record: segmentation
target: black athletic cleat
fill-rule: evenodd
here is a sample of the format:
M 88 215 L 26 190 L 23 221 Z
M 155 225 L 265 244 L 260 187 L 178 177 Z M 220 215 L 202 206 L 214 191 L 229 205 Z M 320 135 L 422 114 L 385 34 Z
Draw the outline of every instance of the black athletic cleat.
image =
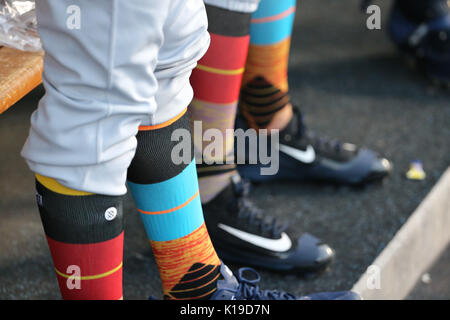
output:
M 240 145 L 235 144 L 235 149 L 239 172 L 243 178 L 256 182 L 261 182 L 277 180 L 310 181 L 319 181 L 343 184 L 358 185 L 377 180 L 381 180 L 391 172 L 392 166 L 388 160 L 379 156 L 375 152 L 365 148 L 361 148 L 349 143 L 342 143 L 336 140 L 318 136 L 305 126 L 301 112 L 294 108 L 294 115 L 287 127 L 279 132 L 279 142 L 273 141 L 271 136 L 267 136 L 268 152 L 272 149 L 279 153 L 279 170 L 274 174 L 262 174 L 261 168 L 267 168 L 273 164 L 264 165 L 258 158 L 256 165 L 250 162 L 250 152 L 256 153 L 254 147 L 248 143 L 245 144 L 245 153 L 238 149 Z M 246 129 L 245 120 L 238 118 L 236 127 Z
M 256 207 L 247 197 L 249 183 L 242 182 L 240 176 L 236 174 L 232 178 L 231 184 L 215 198 L 207 204 L 203 205 L 203 209 L 207 228 L 215 248 L 221 258 L 226 261 L 272 270 L 288 272 L 311 273 L 322 271 L 331 263 L 334 257 L 334 251 L 327 245 L 308 233 L 304 233 L 299 239 L 293 239 L 285 225 L 281 225 L 273 218 L 267 217 L 263 210 Z

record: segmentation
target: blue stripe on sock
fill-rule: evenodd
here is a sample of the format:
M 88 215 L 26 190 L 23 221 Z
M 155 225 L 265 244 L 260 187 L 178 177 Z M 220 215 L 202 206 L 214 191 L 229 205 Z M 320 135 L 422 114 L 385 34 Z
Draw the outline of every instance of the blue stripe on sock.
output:
M 158 183 L 145 185 L 127 182 L 136 204 L 139 209 L 148 212 L 157 212 L 169 210 L 181 206 L 182 207 L 174 211 L 165 213 L 153 214 L 141 214 L 148 237 L 152 240 L 157 241 L 164 241 L 173 240 L 188 235 L 201 226 L 204 222 L 200 198 L 199 194 L 187 204 L 183 205 L 197 193 L 199 189 L 195 160 L 193 160 L 180 174 L 168 180 Z
M 188 235 L 200 227 L 204 222 L 204 220 L 201 205 L 200 196 L 198 196 L 184 207 L 175 211 L 163 214 L 155 214 L 151 215 L 147 214 L 141 214 L 145 229 L 149 238 L 154 241 L 165 241 L 174 240 Z
M 261 18 L 265 18 L 277 15 L 284 12 L 290 8 L 294 6 L 296 6 L 296 0 L 262 0 L 259 5 L 257 11 L 252 14 L 252 18 L 256 18 L 257 19 Z
M 138 208 L 143 211 L 152 212 L 162 211 L 171 209 L 181 205 L 193 196 L 198 190 L 198 183 L 195 160 L 193 160 L 180 174 L 168 180 L 158 183 L 145 185 L 128 182 L 128 185 Z
M 281 20 L 260 24 L 252 24 L 250 30 L 250 43 L 256 45 L 268 45 L 277 43 L 282 41 L 289 37 L 292 33 L 292 27 L 294 20 L 295 13 L 293 13 L 286 17 Z
M 289 14 L 289 15 L 278 20 L 260 23 L 252 23 L 250 29 L 250 43 L 257 45 L 268 45 L 277 43 L 291 36 L 295 16 L 295 12 L 294 12 Z M 258 19 L 272 17 L 284 12 L 296 5 L 296 0 L 262 0 L 257 11 L 252 15 L 252 19 Z

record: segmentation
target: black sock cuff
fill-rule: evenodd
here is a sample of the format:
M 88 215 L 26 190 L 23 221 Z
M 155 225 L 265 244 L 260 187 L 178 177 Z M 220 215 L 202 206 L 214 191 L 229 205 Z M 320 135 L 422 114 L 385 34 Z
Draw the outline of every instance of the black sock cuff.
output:
M 211 33 L 225 36 L 238 37 L 249 35 L 250 27 L 251 13 L 245 13 L 233 11 L 209 5 L 206 5 L 206 8 L 208 20 L 208 31 Z
M 54 240 L 66 243 L 77 244 L 84 244 L 101 242 L 113 239 L 123 232 L 123 196 L 110 196 L 93 194 L 80 196 L 66 195 L 54 192 L 47 188 L 36 180 L 36 193 L 39 210 L 45 233 L 49 237 Z
M 162 182 L 178 175 L 192 162 L 194 157 L 193 152 L 194 151 L 188 113 L 187 111 L 183 116 L 168 126 L 152 130 L 140 130 L 136 137 L 138 142 L 136 152 L 132 162 L 128 169 L 127 178 L 130 182 L 141 184 L 150 184 Z M 178 144 L 188 142 L 184 141 L 172 141 L 172 133 L 178 129 L 183 129 L 189 131 L 189 140 L 191 154 L 188 161 L 184 161 L 177 165 L 172 158 L 172 153 Z

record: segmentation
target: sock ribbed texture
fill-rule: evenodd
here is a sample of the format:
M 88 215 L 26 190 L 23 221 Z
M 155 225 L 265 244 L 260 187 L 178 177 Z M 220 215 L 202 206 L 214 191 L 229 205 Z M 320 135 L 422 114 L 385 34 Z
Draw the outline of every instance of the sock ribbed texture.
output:
M 135 156 L 128 171 L 128 185 L 138 208 L 151 244 L 161 277 L 164 299 L 208 299 L 216 290 L 221 263 L 214 249 L 205 226 L 199 193 L 195 161 L 192 156 L 187 163 L 175 164 L 171 158 L 173 150 L 178 141 L 171 141 L 170 137 L 173 131 L 179 129 L 189 130 L 189 120 L 186 112 L 173 121 L 161 125 L 141 127 L 137 136 L 138 144 Z
M 243 78 L 242 87 L 239 105 L 240 111 L 250 127 L 257 129 L 263 128 L 274 129 L 281 129 L 292 118 L 292 108 L 288 94 L 288 80 L 287 73 L 291 36 L 295 14 L 296 0 L 281 1 L 275 0 L 262 0 L 256 12 L 252 15 L 250 31 L 250 44 L 245 71 Z
M 238 98 L 248 50 L 249 40 L 250 14 L 231 11 L 212 6 L 206 5 L 209 23 L 209 30 L 211 37 L 211 44 L 206 54 L 199 62 L 191 77 L 191 81 L 194 91 L 194 98 L 189 108 L 192 121 L 201 121 L 203 130 L 202 134 L 209 129 L 216 129 L 221 131 L 223 138 L 223 154 L 216 154 L 212 157 L 201 154 L 205 147 L 200 136 L 194 135 L 194 142 L 198 167 L 201 200 L 204 204 L 213 198 L 229 184 L 231 175 L 237 173 L 229 170 L 230 163 L 234 163 L 233 158 L 234 137 L 233 132 L 226 129 L 234 129 Z M 214 164 L 213 172 L 210 165 L 205 164 L 205 159 L 208 164 Z
M 122 281 L 123 242 L 124 237 L 123 228 L 122 197 L 99 195 L 70 189 L 60 184 L 56 180 L 36 174 L 36 195 L 41 218 L 53 261 L 62 297 L 66 300 L 117 300 L 123 298 Z

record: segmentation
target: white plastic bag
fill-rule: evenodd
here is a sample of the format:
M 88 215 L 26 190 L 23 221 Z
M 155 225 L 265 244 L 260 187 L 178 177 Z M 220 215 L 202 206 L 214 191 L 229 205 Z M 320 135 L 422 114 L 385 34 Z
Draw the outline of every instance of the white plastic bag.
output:
M 42 50 L 41 42 L 37 30 L 37 24 L 35 12 L 35 0 L 0 0 L 0 46 L 7 46 L 26 51 L 38 51 Z

